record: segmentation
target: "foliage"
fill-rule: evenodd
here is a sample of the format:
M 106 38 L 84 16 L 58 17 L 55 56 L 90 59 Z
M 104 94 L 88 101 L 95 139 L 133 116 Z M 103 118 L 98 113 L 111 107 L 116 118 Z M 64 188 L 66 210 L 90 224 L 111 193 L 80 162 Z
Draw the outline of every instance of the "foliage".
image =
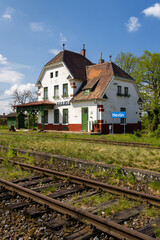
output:
M 142 134 L 140 130 L 136 130 L 138 131 L 134 131 L 134 135 L 137 137 L 142 137 Z
M 149 187 L 155 191 L 158 191 L 160 194 L 160 182 L 154 181 L 150 183 L 149 182 Z
M 8 129 L 9 131 L 9 127 L 7 126 L 2 125 L 1 127 L 0 125 L 0 129 Z
M 157 129 L 159 123 L 160 125 L 160 54 L 158 53 L 152 53 L 147 50 L 145 50 L 141 57 L 136 57 L 131 53 L 125 53 L 121 52 L 121 53 L 117 55 L 116 60 L 115 62 L 125 71 L 129 74 L 135 79 L 137 83 L 142 96 L 143 101 L 143 110 L 147 112 L 148 112 L 148 125 L 151 131 L 153 131 Z M 142 119 L 146 121 L 146 120 L 146 118 Z M 145 123 L 144 125 L 146 125 L 146 122 Z
M 115 63 L 127 73 L 134 78 L 135 78 L 135 72 L 137 68 L 138 60 L 138 58 L 131 53 L 129 52 L 126 53 L 122 52 L 121 53 L 117 55 L 115 59 Z
M 27 118 L 26 116 L 25 121 L 25 128 L 31 127 L 29 128 L 31 129 L 35 129 L 37 127 L 38 121 L 38 116 L 35 114 L 30 114 L 30 126 L 28 126 L 28 113 L 26 113 Z

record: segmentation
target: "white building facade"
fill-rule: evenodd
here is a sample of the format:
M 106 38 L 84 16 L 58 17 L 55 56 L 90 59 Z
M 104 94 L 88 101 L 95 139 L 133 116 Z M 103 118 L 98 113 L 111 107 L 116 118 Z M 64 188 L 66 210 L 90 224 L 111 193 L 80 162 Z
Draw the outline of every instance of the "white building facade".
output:
M 131 132 L 140 128 L 141 124 L 140 123 L 139 110 L 141 106 L 142 100 L 134 79 L 133 79 L 115 64 L 111 62 L 104 63 L 102 60 L 99 64 L 92 64 L 85 56 L 85 49 L 83 49 L 81 54 L 75 53 L 70 51 L 64 50 L 57 55 L 48 63 L 44 66 L 37 82 L 38 92 L 38 102 L 48 101 L 54 104 L 53 109 L 44 109 L 44 130 L 57 130 L 80 131 L 109 133 L 110 126 L 114 127 L 114 133 L 122 133 L 125 125 L 126 132 Z M 126 119 L 115 119 L 111 118 L 111 112 L 119 112 L 124 110 L 126 113 Z M 40 130 L 42 126 L 42 117 L 39 112 L 38 119 L 38 126 Z

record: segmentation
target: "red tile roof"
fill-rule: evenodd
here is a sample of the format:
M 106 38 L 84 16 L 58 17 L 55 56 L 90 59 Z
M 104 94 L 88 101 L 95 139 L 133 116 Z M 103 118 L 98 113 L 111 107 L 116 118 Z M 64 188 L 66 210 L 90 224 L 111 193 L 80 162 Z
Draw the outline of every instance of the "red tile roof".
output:
M 131 77 L 115 64 L 111 62 L 107 62 L 105 63 L 99 64 L 90 66 L 86 68 L 86 74 L 87 76 L 86 83 L 85 87 L 83 84 L 83 86 L 76 96 L 74 97 L 72 101 L 89 100 L 102 98 L 102 95 L 106 88 L 108 84 L 111 80 L 113 76 L 126 78 L 129 79 L 133 80 L 133 78 Z M 90 88 L 93 88 L 89 94 L 84 94 L 85 90 Z M 99 78 L 99 82 L 98 80 Z
M 44 66 L 49 66 L 50 64 L 57 63 L 61 61 L 63 61 L 75 79 L 80 79 L 85 80 L 86 76 L 86 66 L 89 66 L 94 64 L 85 57 L 81 55 L 81 54 L 66 50 L 63 50 Z
M 56 104 L 50 101 L 45 101 L 47 100 L 43 101 L 39 101 L 22 104 L 12 106 L 15 107 L 31 106 L 44 105 L 54 105 Z

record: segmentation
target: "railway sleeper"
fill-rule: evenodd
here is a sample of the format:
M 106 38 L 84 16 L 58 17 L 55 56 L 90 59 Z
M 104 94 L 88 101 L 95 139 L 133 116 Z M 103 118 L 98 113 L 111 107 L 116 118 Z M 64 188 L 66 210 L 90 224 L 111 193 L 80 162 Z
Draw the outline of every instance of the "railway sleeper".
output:
M 112 199 L 112 200 L 96 205 L 98 206 L 94 206 L 86 209 L 88 210 L 86 211 L 93 212 L 91 213 L 96 214 L 101 210 L 108 208 L 108 207 L 116 205 L 118 203 L 118 199 Z
M 10 182 L 15 183 L 24 182 L 33 180 L 38 179 L 42 176 L 39 175 L 35 175 L 33 176 L 22 178 L 16 179 Z
M 55 198 L 62 197 L 66 195 L 71 194 L 82 191 L 86 189 L 86 187 L 82 186 L 78 186 L 68 189 L 55 192 L 51 194 L 47 195 L 48 197 Z
M 41 184 L 48 183 L 54 180 L 49 178 L 45 178 L 43 179 L 39 179 L 31 181 L 26 182 L 19 184 L 20 186 L 25 187 L 29 187 L 35 185 Z
M 44 223 L 44 224 L 46 227 L 52 229 L 50 230 L 54 230 L 64 227 L 62 226 L 66 226 L 69 225 L 69 221 L 68 220 L 60 219 L 56 220 L 58 219 L 53 219 L 55 220 L 52 220 L 48 222 Z
M 86 240 L 92 237 L 95 237 L 99 232 L 98 230 L 90 229 L 87 228 L 83 229 L 74 233 L 73 233 L 65 238 L 67 239 L 65 240 L 76 240 L 74 239 L 79 240 Z
M 52 210 L 48 209 L 43 210 L 37 207 L 30 209 L 26 209 L 25 208 L 24 215 L 30 218 L 36 218 L 41 215 L 42 215 L 51 211 Z
M 29 206 L 33 204 L 35 204 L 35 202 L 29 202 L 29 203 L 25 201 L 17 203 L 7 205 L 7 208 L 10 210 L 14 211 L 15 210 L 19 210 Z
M 13 193 L 13 194 L 10 192 L 5 192 L 1 194 L 0 197 L 0 201 L 7 200 L 9 200 L 16 197 L 16 194 Z
M 49 187 L 50 187 L 54 186 L 58 188 L 59 187 L 64 187 L 65 185 L 65 183 L 60 183 L 62 182 L 59 183 L 55 183 L 48 185 L 40 187 L 34 188 L 32 188 L 30 189 L 36 192 L 41 192 L 39 191 L 44 190 L 48 188 Z
M 157 237 L 155 235 L 155 232 L 154 232 L 157 227 L 158 224 L 159 226 L 160 222 L 160 215 L 158 218 L 154 220 L 149 222 L 149 223 L 142 227 L 137 230 L 137 231 L 149 236 L 153 237 Z
M 133 217 L 139 214 L 145 207 L 145 205 L 141 205 L 143 204 L 139 205 L 130 209 L 125 210 L 117 212 L 117 213 L 111 216 L 108 220 L 114 221 L 115 222 L 119 224 L 121 224 L 125 221 L 126 221 L 132 217 Z

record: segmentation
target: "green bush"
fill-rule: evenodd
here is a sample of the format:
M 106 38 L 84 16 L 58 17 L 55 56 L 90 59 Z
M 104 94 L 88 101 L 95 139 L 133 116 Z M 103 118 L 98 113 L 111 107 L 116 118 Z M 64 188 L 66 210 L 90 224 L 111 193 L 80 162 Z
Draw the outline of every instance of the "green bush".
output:
M 155 131 L 154 130 L 153 136 L 158 137 L 160 137 L 160 123 Z
M 134 135 L 137 137 L 142 137 L 142 134 L 140 130 L 136 130 L 138 131 L 134 131 Z
M 3 129 L 10 129 L 8 128 L 10 127 L 1 125 L 0 127 L 1 131 Z

